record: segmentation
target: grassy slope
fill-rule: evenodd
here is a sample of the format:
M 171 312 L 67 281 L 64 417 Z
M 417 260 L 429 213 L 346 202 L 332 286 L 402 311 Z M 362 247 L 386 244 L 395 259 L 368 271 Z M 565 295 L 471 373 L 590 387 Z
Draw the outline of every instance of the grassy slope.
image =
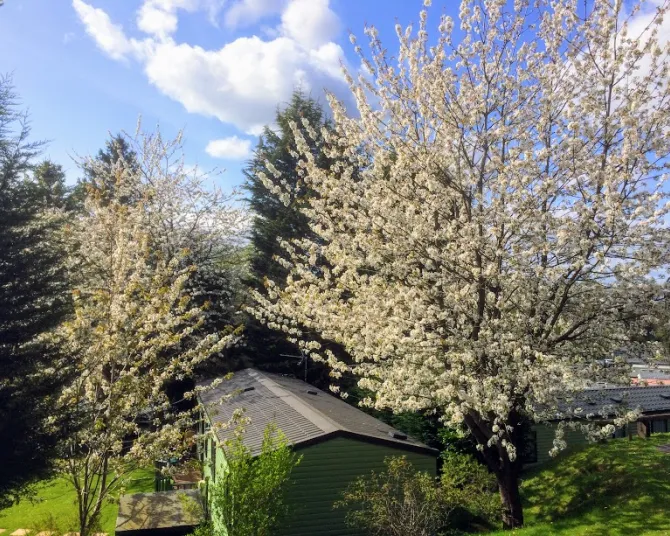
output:
M 668 513 L 668 500 L 670 496 L 670 454 L 661 453 L 656 446 L 670 443 L 670 434 L 658 434 L 647 440 L 636 438 L 632 440 L 622 439 L 594 445 L 565 454 L 526 476 L 522 485 L 527 527 L 515 533 L 521 536 L 538 536 L 552 534 L 575 536 L 614 536 L 670 534 L 670 517 Z
M 54 530 L 60 532 L 73 531 L 77 530 L 77 508 L 75 502 L 75 491 L 69 482 L 62 477 L 38 485 L 35 496 L 30 499 L 27 498 L 9 508 L 0 511 L 0 528 L 8 529 L 7 534 L 19 528 L 31 529 L 35 532 L 42 530 Z M 124 493 L 132 493 L 154 491 L 154 473 L 152 469 L 134 471 Z M 111 502 L 104 505 L 101 517 L 101 527 L 103 531 L 111 535 L 114 531 L 118 509 L 115 502 Z

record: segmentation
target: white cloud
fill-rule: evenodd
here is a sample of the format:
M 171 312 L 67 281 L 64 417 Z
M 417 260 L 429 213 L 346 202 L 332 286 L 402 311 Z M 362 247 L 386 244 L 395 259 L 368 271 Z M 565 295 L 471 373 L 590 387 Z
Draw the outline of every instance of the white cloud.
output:
M 186 43 L 178 43 L 172 35 L 177 26 L 178 10 L 206 10 L 221 4 L 221 0 L 146 0 L 138 13 L 138 27 L 147 34 L 142 40 L 128 39 L 120 26 L 113 25 L 104 11 L 91 7 L 82 0 L 73 0 L 73 4 L 86 28 L 101 49 L 115 59 L 131 56 L 140 62 L 150 83 L 166 95 L 179 102 L 190 112 L 212 117 L 233 125 L 249 134 L 259 134 L 264 125 L 272 123 L 278 105 L 288 101 L 296 86 L 317 96 L 326 87 L 342 94 L 345 86 L 340 70 L 340 61 L 344 51 L 332 40 L 340 22 L 328 6 L 328 0 L 291 0 L 286 5 L 276 37 L 263 39 L 257 36 L 242 37 L 227 43 L 217 50 L 209 50 Z M 245 0 L 230 7 L 227 15 L 238 5 L 251 4 L 260 0 Z M 307 12 L 299 15 L 297 8 L 306 8 Z M 281 1 L 277 0 L 271 4 L 275 6 Z M 155 14 L 159 11 L 167 15 Z
M 237 0 L 227 11 L 224 18 L 225 24 L 228 28 L 247 27 L 255 23 L 264 18 L 281 13 L 287 3 L 287 0 Z
M 177 14 L 178 10 L 183 10 L 191 12 L 204 8 L 208 9 L 211 15 L 216 12 L 222 5 L 223 0 L 145 0 L 137 14 L 137 22 L 138 28 L 144 32 L 157 37 L 162 38 L 172 34 L 177 30 L 178 22 L 178 18 Z
M 329 8 L 329 0 L 292 0 L 282 14 L 282 29 L 285 35 L 295 40 L 308 48 L 315 48 L 327 43 L 336 37 L 340 30 L 340 22 L 338 16 Z
M 83 23 L 87 32 L 95 41 L 98 47 L 114 59 L 121 60 L 133 50 L 133 45 L 126 37 L 121 26 L 113 23 L 107 14 L 103 10 L 95 8 L 81 0 L 73 0 L 72 4 L 78 16 Z
M 319 51 L 310 52 L 300 47 L 295 41 L 281 37 L 267 42 L 255 37 L 237 39 L 217 51 L 210 51 L 189 45 L 169 42 L 158 44 L 146 60 L 145 71 L 150 81 L 164 93 L 183 104 L 188 111 L 218 118 L 223 122 L 233 124 L 247 133 L 258 134 L 264 125 L 272 121 L 277 105 L 288 100 L 295 87 L 299 86 L 305 91 L 320 91 L 324 86 L 342 82 L 333 77 L 339 67 L 335 52 L 321 56 Z M 332 44 L 336 49 L 341 53 L 339 46 Z
M 248 158 L 251 153 L 251 141 L 246 139 L 242 139 L 236 136 L 210 141 L 207 145 L 205 150 L 211 157 L 233 160 L 240 160 Z
M 151 2 L 147 2 L 139 9 L 137 23 L 139 28 L 143 31 L 150 34 L 158 36 L 165 36 L 174 33 L 177 29 L 178 19 L 176 13 L 172 11 L 163 10 L 158 6 Z
M 68 44 L 75 39 L 76 36 L 74 32 L 66 32 L 63 36 L 62 40 L 63 44 Z

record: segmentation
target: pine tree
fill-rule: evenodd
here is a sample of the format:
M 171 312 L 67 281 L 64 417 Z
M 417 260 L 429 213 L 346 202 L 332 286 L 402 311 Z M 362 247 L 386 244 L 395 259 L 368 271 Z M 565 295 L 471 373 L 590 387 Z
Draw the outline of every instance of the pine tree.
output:
M 115 186 L 113 169 L 119 162 L 123 162 L 123 167 L 133 171 L 139 170 L 139 164 L 136 151 L 131 147 L 131 143 L 127 136 L 122 133 L 117 133 L 105 142 L 105 146 L 99 150 L 95 158 L 82 161 L 81 166 L 85 176 L 78 181 L 73 191 L 71 204 L 82 208 L 86 197 L 87 189 L 91 188 L 97 192 L 103 192 L 108 202 L 115 194 Z M 138 192 L 126 192 L 123 199 L 115 199 L 116 202 L 129 203 L 138 200 L 139 196 Z
M 34 190 L 34 195 L 37 203 L 44 208 L 49 209 L 73 210 L 77 204 L 77 200 L 74 195 L 74 189 L 67 186 L 65 181 L 66 177 L 62 166 L 47 159 L 36 166 L 33 173 L 32 180 L 28 183 Z
M 283 252 L 278 239 L 289 240 L 308 236 L 311 232 L 306 219 L 300 210 L 309 194 L 308 188 L 302 186 L 296 170 L 298 163 L 295 140 L 291 124 L 301 126 L 304 120 L 315 127 L 329 125 L 319 102 L 296 90 L 285 109 L 276 111 L 276 130 L 266 125 L 253 157 L 244 170 L 246 190 L 249 194 L 248 202 L 254 214 L 251 236 L 253 251 L 251 255 L 249 284 L 252 289 L 263 289 L 266 279 L 283 281 L 288 271 L 273 258 Z M 250 318 L 246 328 L 247 349 L 254 363 L 272 369 L 289 371 L 293 369 L 301 378 L 304 371 L 298 370 L 298 359 L 283 356 L 301 356 L 299 348 L 287 341 L 284 335 Z M 297 193 L 291 198 L 279 199 L 274 192 L 277 172 Z M 325 166 L 325 158 L 319 150 L 322 139 L 319 132 L 311 147 L 313 152 Z
M 0 443 L 0 506 L 14 500 L 31 481 L 49 474 L 60 429 L 53 426 L 52 399 L 61 379 L 57 371 L 49 369 L 55 356 L 37 342 L 38 337 L 55 326 L 63 317 L 69 306 L 58 236 L 61 219 L 55 214 L 45 209 L 36 194 L 35 185 L 25 178 L 32 170 L 34 158 L 42 148 L 42 143 L 30 141 L 30 127 L 27 115 L 19 109 L 18 100 L 10 77 L 2 77 L 0 83 L 0 434 L 3 439 Z

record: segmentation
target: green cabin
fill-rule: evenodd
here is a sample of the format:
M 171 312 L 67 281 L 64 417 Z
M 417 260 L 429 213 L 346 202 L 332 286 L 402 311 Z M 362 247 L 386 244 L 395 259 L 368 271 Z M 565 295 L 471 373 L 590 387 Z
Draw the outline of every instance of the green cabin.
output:
M 344 524 L 345 511 L 333 508 L 333 504 L 341 498 L 341 493 L 351 481 L 372 471 L 383 469 L 384 457 L 404 455 L 419 469 L 436 475 L 438 450 L 430 448 L 338 398 L 295 378 L 262 372 L 254 369 L 246 369 L 234 374 L 231 380 L 224 380 L 215 387 L 203 391 L 199 397 L 204 413 L 202 433 L 211 428 L 214 432 L 199 448 L 199 457 L 203 463 L 205 479 L 215 482 L 226 469 L 225 455 L 221 445 L 232 436 L 233 430 L 215 426 L 229 421 L 236 410 L 243 409 L 250 422 L 242 439 L 253 455 L 259 455 L 265 428 L 273 422 L 285 435 L 295 450 L 303 456 L 301 463 L 293 470 L 291 483 L 287 492 L 287 501 L 291 508 L 291 515 L 277 534 L 296 536 L 331 535 L 343 536 L 360 534 Z
M 611 422 L 612 416 L 618 407 L 639 410 L 638 420 L 618 429 L 611 438 L 622 438 L 635 436 L 648 437 L 652 434 L 670 432 L 670 385 L 634 386 L 594 387 L 583 392 L 572 404 L 583 419 L 603 423 Z M 524 466 L 533 466 L 550 460 L 549 452 L 552 448 L 555 435 L 555 427 L 559 420 L 545 424 L 536 424 L 532 426 L 528 439 L 524 455 Z M 579 430 L 565 429 L 565 438 L 568 448 L 585 444 L 589 441 Z

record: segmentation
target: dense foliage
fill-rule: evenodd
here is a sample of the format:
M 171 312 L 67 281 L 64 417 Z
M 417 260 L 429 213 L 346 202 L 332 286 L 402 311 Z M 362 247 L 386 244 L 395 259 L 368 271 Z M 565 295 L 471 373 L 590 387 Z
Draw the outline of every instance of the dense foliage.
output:
M 381 536 L 433 536 L 437 534 L 445 534 L 454 529 L 455 523 L 452 516 L 456 510 L 463 510 L 474 518 L 493 519 L 499 516 L 500 500 L 495 491 L 495 478 L 473 458 L 462 454 L 453 454 L 446 460 L 441 479 L 437 479 L 428 473 L 416 470 L 406 457 L 386 458 L 384 471 L 359 478 L 349 485 L 337 507 L 344 507 L 348 509 L 346 516 L 347 524 L 364 530 L 369 534 Z
M 52 183 L 45 183 L 45 164 L 35 167 L 42 143 L 30 141 L 30 127 L 27 115 L 20 110 L 10 77 L 0 77 L 0 436 L 0 506 L 12 501 L 27 483 L 50 473 L 57 440 L 66 430 L 53 412 L 53 402 L 63 377 L 53 367 L 57 352 L 47 351 L 36 339 L 59 323 L 70 308 L 63 262 L 64 253 L 59 232 L 66 216 L 57 211 L 66 193 L 51 187 L 62 184 L 58 175 Z
M 235 437 L 224 446 L 228 466 L 222 478 L 212 486 L 212 522 L 214 527 L 224 527 L 228 536 L 270 536 L 282 521 L 286 521 L 289 511 L 283 495 L 294 467 L 300 462 L 301 457 L 293 453 L 281 431 L 272 426 L 268 426 L 265 431 L 260 453 L 254 457 L 242 440 L 243 428 L 237 428 Z
M 589 409 L 565 402 L 596 380 L 627 381 L 628 368 L 623 357 L 606 367 L 602 358 L 622 349 L 648 357 L 662 346 L 641 343 L 636 335 L 653 311 L 648 305 L 658 297 L 657 279 L 667 276 L 669 253 L 668 212 L 670 45 L 659 34 L 669 3 L 596 1 L 463 0 L 458 31 L 452 18 L 442 15 L 436 37 L 428 38 L 428 10 L 421 11 L 418 33 L 397 27 L 399 46 L 397 61 L 389 56 L 374 27 L 369 27 L 370 57 L 356 45 L 365 69 L 357 79 L 347 74 L 360 115 L 351 114 L 332 96 L 333 127 L 325 130 L 303 121 L 293 124 L 302 182 L 312 191 L 303 210 L 313 235 L 281 242 L 287 277 L 268 282 L 265 291 L 256 293 L 256 316 L 303 345 L 313 358 L 328 361 L 336 373 L 350 371 L 363 379 L 358 383 L 376 394 L 366 402 L 395 412 L 436 410 L 445 423 L 467 426 L 499 484 L 504 501 L 504 519 L 509 528 L 524 524 L 518 488 L 520 429 L 524 420 L 543 421 L 560 415 L 579 418 L 566 421 L 598 438 L 636 416 L 634 412 L 619 411 L 615 422 L 603 428 L 588 419 Z M 298 195 L 279 171 L 270 169 L 266 184 L 287 205 Z M 342 345 L 355 364 L 338 359 L 319 338 Z M 312 143 L 322 138 L 329 166 L 313 154 Z M 631 13 L 644 13 L 645 27 L 631 25 Z M 559 425 L 553 452 L 566 446 Z

